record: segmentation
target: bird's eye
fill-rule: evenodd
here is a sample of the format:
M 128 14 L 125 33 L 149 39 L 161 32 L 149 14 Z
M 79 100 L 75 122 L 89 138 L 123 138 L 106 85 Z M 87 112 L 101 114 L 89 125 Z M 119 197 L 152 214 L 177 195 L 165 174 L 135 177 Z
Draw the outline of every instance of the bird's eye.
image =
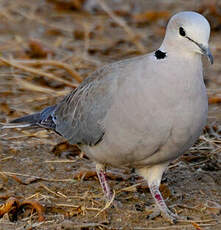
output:
M 180 27 L 179 30 L 179 32 L 181 36 L 185 36 L 186 34 L 185 29 L 184 31 L 183 27 Z

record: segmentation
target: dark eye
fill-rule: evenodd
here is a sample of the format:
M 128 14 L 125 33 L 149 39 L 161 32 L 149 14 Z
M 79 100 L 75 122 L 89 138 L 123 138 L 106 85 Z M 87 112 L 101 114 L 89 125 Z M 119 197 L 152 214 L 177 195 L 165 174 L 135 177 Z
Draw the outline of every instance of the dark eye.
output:
M 185 36 L 186 34 L 185 29 L 184 31 L 183 27 L 180 27 L 179 30 L 179 32 L 181 36 Z

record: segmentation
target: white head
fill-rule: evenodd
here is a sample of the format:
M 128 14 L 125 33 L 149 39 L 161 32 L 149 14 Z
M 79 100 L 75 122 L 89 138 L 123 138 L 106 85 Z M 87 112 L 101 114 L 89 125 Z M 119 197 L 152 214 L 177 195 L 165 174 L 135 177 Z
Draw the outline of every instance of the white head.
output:
M 196 54 L 196 53 L 206 55 L 212 64 L 213 62 L 213 58 L 210 52 L 208 43 L 210 35 L 210 26 L 206 18 L 200 14 L 192 11 L 185 11 L 175 14 L 170 20 L 167 26 L 166 33 L 164 40 L 161 47 L 164 49 L 169 49 L 171 46 L 179 52 L 181 50 L 189 53 Z

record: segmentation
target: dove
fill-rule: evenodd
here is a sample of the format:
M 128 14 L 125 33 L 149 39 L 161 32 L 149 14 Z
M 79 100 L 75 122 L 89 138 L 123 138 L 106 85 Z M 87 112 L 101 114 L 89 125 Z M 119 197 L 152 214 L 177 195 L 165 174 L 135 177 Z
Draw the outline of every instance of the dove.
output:
M 132 168 L 147 181 L 150 191 L 163 217 L 174 223 L 179 217 L 169 210 L 159 190 L 162 176 L 171 162 L 183 154 L 193 145 L 200 135 L 207 121 L 208 105 L 208 100 L 203 77 L 202 55 L 206 56 L 212 64 L 214 60 L 209 48 L 210 26 L 206 18 L 198 13 L 190 11 L 183 11 L 172 16 L 167 25 L 165 36 L 161 45 L 158 49 L 150 53 L 108 64 L 95 71 L 57 104 L 46 108 L 41 112 L 18 118 L 2 126 L 2 128 L 27 127 L 40 127 L 53 130 L 68 140 L 70 144 L 75 144 L 88 155 L 91 160 L 95 162 L 97 174 L 106 199 L 111 200 L 113 196 L 112 190 L 109 186 L 106 177 L 106 166 Z

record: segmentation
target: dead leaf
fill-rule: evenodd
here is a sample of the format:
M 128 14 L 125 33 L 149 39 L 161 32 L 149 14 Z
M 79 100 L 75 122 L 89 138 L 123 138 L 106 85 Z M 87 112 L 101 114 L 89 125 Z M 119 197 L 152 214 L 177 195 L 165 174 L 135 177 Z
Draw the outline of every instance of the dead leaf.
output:
M 0 105 L 0 111 L 4 112 L 5 114 L 9 116 L 10 116 L 11 114 L 12 116 L 15 111 L 11 109 L 7 103 L 5 102 L 1 102 Z
M 78 156 L 80 156 L 81 152 L 81 150 L 76 146 L 78 145 L 72 145 L 67 142 L 66 140 L 65 142 L 57 143 L 59 144 L 55 145 L 51 151 L 57 156 L 62 157 L 60 156 L 64 155 L 68 158 L 72 158 Z M 82 157 L 88 158 L 85 155 Z
M 23 180 L 17 176 L 15 175 L 7 175 L 9 176 L 13 179 L 20 184 L 25 185 L 31 184 L 39 181 L 43 179 L 36 177 L 30 177 L 24 180 Z
M 19 178 L 15 175 L 10 175 L 10 177 L 14 179 L 14 180 L 20 184 L 24 184 L 22 185 L 26 184 Z
M 211 97 L 208 99 L 208 103 L 211 104 L 216 104 L 221 103 L 221 97 L 215 96 L 213 97 Z
M 45 47 L 41 42 L 41 41 L 34 39 L 33 39 L 29 41 L 29 50 L 28 48 L 27 53 L 30 57 L 31 58 L 45 58 L 49 56 L 47 55 L 54 55 L 54 52 L 48 48 Z
M 38 221 L 41 222 L 45 220 L 43 219 L 45 219 L 43 215 L 44 209 L 44 208 L 39 202 L 31 200 L 25 200 L 23 201 L 22 201 L 19 207 L 19 209 L 21 209 L 27 206 L 30 207 L 36 211 L 38 215 Z
M 36 211 L 38 215 L 38 221 L 40 222 L 44 220 L 45 219 L 43 215 L 44 209 L 42 205 L 37 201 L 29 200 L 25 200 L 21 202 L 17 199 L 13 197 L 10 197 L 6 202 L 6 203 L 1 206 L 0 209 L 0 218 L 1 218 L 7 213 L 8 213 L 10 220 L 13 221 L 17 220 L 17 216 L 25 209 L 28 207 L 30 207 Z
M 17 209 L 18 209 L 19 205 L 19 201 L 15 198 L 14 197 L 10 197 L 6 202 L 6 203 L 1 206 L 0 209 L 0 218 L 6 213 L 8 213 Z
M 46 0 L 50 3 L 55 5 L 56 10 L 62 11 L 73 10 L 81 10 L 85 1 L 86 0 Z
M 196 230 L 202 230 L 202 228 L 195 222 L 191 222 L 191 223 Z
M 94 178 L 96 177 L 97 179 L 97 175 L 96 171 L 81 171 L 79 172 L 74 175 L 74 179 L 82 180 L 86 180 L 92 177 Z
M 65 213 L 65 214 L 67 217 L 71 217 L 76 216 L 84 212 L 84 210 L 80 205 L 79 207 L 70 209 L 70 210 Z

